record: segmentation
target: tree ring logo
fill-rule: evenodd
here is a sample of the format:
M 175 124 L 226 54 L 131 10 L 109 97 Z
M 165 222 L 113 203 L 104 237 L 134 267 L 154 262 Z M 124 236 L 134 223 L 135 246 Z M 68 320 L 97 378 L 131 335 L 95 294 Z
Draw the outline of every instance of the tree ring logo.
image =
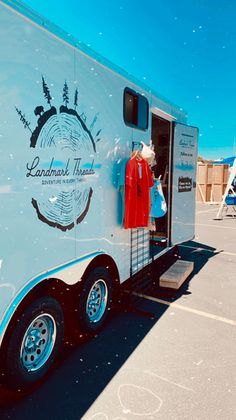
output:
M 101 128 L 94 136 L 92 132 L 97 121 L 98 113 L 94 117 L 92 122 L 88 128 L 86 114 L 79 114 L 77 110 L 79 96 L 77 87 L 75 91 L 73 104 L 75 108 L 69 108 L 69 89 L 65 80 L 62 95 L 63 103 L 58 109 L 51 104 L 52 100 L 51 93 L 42 75 L 42 85 L 44 96 L 50 109 L 45 110 L 42 105 L 35 106 L 34 113 L 38 119 L 37 126 L 32 130 L 28 121 L 20 109 L 16 107 L 16 111 L 26 130 L 30 131 L 30 145 L 36 152 L 31 161 L 26 163 L 26 177 L 31 180 L 36 180 L 37 184 L 31 203 L 41 221 L 52 227 L 65 231 L 72 229 L 84 219 L 89 210 L 93 193 L 93 189 L 89 181 L 96 176 L 96 171 L 102 165 L 96 164 L 97 144 L 100 140 Z M 42 188 L 37 188 L 39 183 Z

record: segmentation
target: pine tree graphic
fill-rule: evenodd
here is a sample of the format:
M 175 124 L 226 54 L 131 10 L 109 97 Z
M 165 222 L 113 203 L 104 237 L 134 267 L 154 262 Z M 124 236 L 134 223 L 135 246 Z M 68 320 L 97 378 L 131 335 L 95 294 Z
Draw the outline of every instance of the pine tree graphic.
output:
M 68 86 L 66 82 L 67 81 L 65 81 L 63 89 L 63 103 L 64 101 L 66 108 L 69 102 L 68 87 Z
M 76 87 L 74 98 L 74 105 L 75 111 L 78 105 L 78 90 Z
M 16 111 L 20 117 L 20 122 L 21 120 L 24 126 L 24 128 L 27 128 L 32 134 L 32 131 L 30 127 L 30 122 L 27 121 L 25 117 L 25 114 L 22 114 L 21 110 L 20 110 L 16 107 L 15 106 Z
M 47 101 L 47 102 L 50 106 L 51 108 L 51 103 L 52 97 L 51 97 L 49 89 L 47 85 L 43 76 L 42 77 L 42 83 L 44 95 Z

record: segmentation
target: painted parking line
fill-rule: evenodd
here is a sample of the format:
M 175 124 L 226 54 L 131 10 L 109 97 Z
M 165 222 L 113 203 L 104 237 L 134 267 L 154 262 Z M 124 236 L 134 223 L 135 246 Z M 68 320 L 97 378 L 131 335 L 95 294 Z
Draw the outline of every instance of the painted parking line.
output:
M 187 248 L 192 249 L 198 252 L 208 252 L 216 255 L 221 254 L 232 256 L 236 256 L 236 253 L 226 251 L 222 250 L 217 250 L 216 248 L 213 252 L 213 250 L 205 249 L 207 248 L 195 247 L 193 246 L 180 244 L 179 247 Z
M 215 228 L 225 229 L 236 230 L 236 227 L 229 226 L 225 226 L 224 224 L 224 226 L 219 224 L 220 225 L 216 224 L 206 224 L 196 223 L 196 226 L 201 226 Z M 220 220 L 219 221 L 220 223 Z
M 203 251 L 212 253 L 213 254 L 217 253 L 216 252 L 216 250 L 212 250 L 200 247 L 196 247 L 188 245 L 179 244 L 178 246 L 182 248 L 186 248 L 194 250 L 198 252 L 203 252 Z
M 226 251 L 219 251 L 219 253 L 232 256 L 236 256 L 236 253 L 234 253 Z M 217 254 L 217 251 L 216 252 Z
M 215 208 L 213 209 L 208 210 L 204 210 L 200 211 L 202 210 L 196 212 L 197 216 L 198 214 L 209 213 L 214 213 L 219 209 Z
M 236 326 L 236 320 L 233 320 L 213 314 L 181 305 L 174 302 L 170 302 L 161 299 L 146 295 L 141 293 L 133 292 L 132 294 L 154 302 L 184 311 L 192 313 L 199 316 L 221 322 L 231 325 Z

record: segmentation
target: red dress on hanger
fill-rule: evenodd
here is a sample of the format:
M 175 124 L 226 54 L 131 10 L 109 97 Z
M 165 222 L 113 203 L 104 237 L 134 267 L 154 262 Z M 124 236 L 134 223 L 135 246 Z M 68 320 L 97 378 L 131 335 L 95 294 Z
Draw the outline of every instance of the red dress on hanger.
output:
M 127 230 L 128 228 L 147 227 L 148 223 L 150 208 L 150 188 L 154 185 L 151 172 L 149 168 L 148 164 L 143 158 L 139 159 L 133 156 L 128 162 L 126 167 L 125 186 L 125 205 L 124 226 Z

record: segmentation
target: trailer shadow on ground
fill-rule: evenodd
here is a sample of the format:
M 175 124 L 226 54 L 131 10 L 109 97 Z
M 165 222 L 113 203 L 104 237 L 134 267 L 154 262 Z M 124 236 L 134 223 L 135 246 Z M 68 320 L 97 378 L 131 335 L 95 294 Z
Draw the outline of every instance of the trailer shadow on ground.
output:
M 100 333 L 92 337 L 85 337 L 76 330 L 72 339 L 66 341 L 62 354 L 55 369 L 49 377 L 36 388 L 27 394 L 19 390 L 15 393 L 0 388 L 0 419 L 11 418 L 15 420 L 31 417 L 35 420 L 48 419 L 67 420 L 80 419 L 86 412 L 149 332 L 165 312 L 168 306 L 145 300 L 145 303 L 134 295 L 132 283 L 130 282 L 126 285 L 120 300 L 120 304 L 116 307 L 106 325 Z M 170 301 L 178 300 L 183 294 L 188 294 L 189 283 L 192 279 L 215 253 L 215 249 L 195 242 L 190 242 L 181 247 L 179 258 L 184 258 L 195 263 L 195 268 L 194 272 L 178 291 L 158 288 L 158 279 L 161 273 L 176 259 L 178 255 L 165 256 L 155 268 L 150 283 L 147 287 L 149 295 Z
M 179 299 L 183 295 L 192 293 L 189 290 L 189 285 L 195 275 L 199 273 L 209 259 L 213 258 L 221 252 L 216 250 L 216 248 L 197 242 L 193 241 L 189 241 L 179 246 L 178 250 L 178 254 L 175 253 L 169 256 L 164 256 L 162 260 L 162 264 L 156 264 L 154 278 L 153 286 L 150 292 L 151 296 L 166 300 L 172 302 Z M 163 288 L 159 287 L 159 278 L 165 271 L 176 259 L 181 259 L 189 261 L 194 263 L 194 270 L 188 278 L 178 290 Z

